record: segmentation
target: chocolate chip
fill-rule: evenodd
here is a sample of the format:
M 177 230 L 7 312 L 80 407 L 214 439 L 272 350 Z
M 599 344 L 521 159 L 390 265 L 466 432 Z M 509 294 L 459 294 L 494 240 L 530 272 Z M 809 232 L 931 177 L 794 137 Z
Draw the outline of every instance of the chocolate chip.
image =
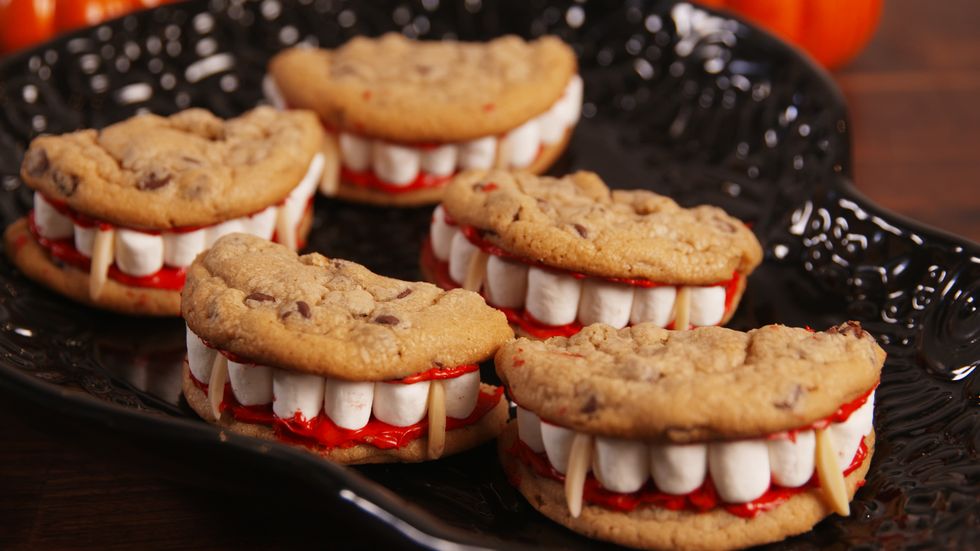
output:
M 520 220 L 523 209 L 523 207 L 520 207 L 514 214 L 512 218 L 512 222 L 516 222 Z
M 573 226 L 576 231 L 577 231 L 582 238 L 588 238 L 588 233 L 589 233 L 587 228 L 581 224 L 577 223 L 573 224 Z
M 806 390 L 801 385 L 797 384 L 787 396 L 780 400 L 773 403 L 774 406 L 779 409 L 790 410 L 794 409 L 802 396 L 806 394 Z
M 396 298 L 400 299 L 404 298 L 408 296 L 413 292 L 411 288 L 406 288 L 398 294 Z
M 386 315 L 381 315 L 375 318 L 373 322 L 384 325 L 397 325 L 400 321 L 398 318 L 392 315 L 384 314 Z
M 254 292 L 245 297 L 245 301 L 253 300 L 259 302 L 275 302 L 275 298 L 272 296 L 264 293 L 258 292 Z
M 24 168 L 28 175 L 35 178 L 38 178 L 44 175 L 50 167 L 50 162 L 44 149 L 30 149 L 24 160 Z
M 598 409 L 598 403 L 597 399 L 595 395 L 591 395 L 584 406 L 580 409 L 581 413 L 590 414 L 595 413 Z
M 162 173 L 152 172 L 141 177 L 137 184 L 138 189 L 143 190 L 155 190 L 165 186 L 172 180 L 172 175 L 168 173 Z
M 311 310 L 309 304 L 304 301 L 297 301 L 297 310 L 304 318 L 309 319 L 311 316 Z
M 74 194 L 79 184 L 79 179 L 76 175 L 70 174 L 66 174 L 55 169 L 52 173 L 52 178 L 55 185 L 62 194 L 66 196 L 70 196 Z
M 859 322 L 855 321 L 847 321 L 837 326 L 832 327 L 827 330 L 827 333 L 832 334 L 851 335 L 861 339 L 866 333 L 861 326 Z
M 186 163 L 193 165 L 200 166 L 204 164 L 201 160 L 196 158 L 184 155 L 179 158 Z
M 736 227 L 731 223 L 725 220 L 719 219 L 713 219 L 712 221 L 714 226 L 718 229 L 726 233 L 736 233 Z

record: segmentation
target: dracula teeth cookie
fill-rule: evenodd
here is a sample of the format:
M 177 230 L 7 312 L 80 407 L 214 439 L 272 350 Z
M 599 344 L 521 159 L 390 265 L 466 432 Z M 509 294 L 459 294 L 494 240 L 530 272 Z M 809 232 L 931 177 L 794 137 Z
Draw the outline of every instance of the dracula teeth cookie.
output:
M 187 326 L 188 367 L 184 375 L 183 393 L 192 407 L 205 419 L 240 433 L 298 444 L 328 459 L 342 463 L 415 462 L 466 450 L 497 436 L 508 418 L 501 388 L 481 383 L 478 366 L 514 335 L 502 314 L 486 305 L 478 294 L 462 290 L 444 291 L 429 283 L 413 283 L 379 276 L 354 263 L 313 254 L 298 256 L 284 247 L 240 233 L 224 237 L 190 266 L 181 306 Z
M 169 117 L 143 114 L 105 128 L 35 138 L 25 156 L 20 176 L 34 192 L 33 210 L 5 230 L 6 251 L 17 266 L 29 277 L 74 300 L 127 314 L 180 316 L 180 294 L 187 268 L 198 254 L 223 235 L 240 231 L 299 247 L 312 224 L 312 200 L 326 160 L 321 152 L 323 137 L 314 114 L 301 111 L 284 113 L 262 106 L 227 122 L 201 109 L 186 110 Z
M 433 214 L 429 240 L 423 248 L 422 268 L 427 278 L 445 288 L 461 287 L 482 292 L 488 303 L 503 310 L 522 334 L 540 338 L 573 334 L 586 324 L 603 323 L 619 328 L 643 322 L 674 328 L 721 325 L 731 319 L 745 287 L 745 279 L 762 260 L 761 246 L 747 226 L 715 206 L 681 208 L 672 199 L 644 190 L 610 190 L 594 173 L 580 172 L 559 179 L 496 170 L 461 173 L 447 188 L 443 202 Z
M 438 202 L 445 184 L 460 170 L 499 167 L 540 173 L 547 169 L 562 152 L 579 118 L 582 101 L 582 84 L 574 52 L 558 38 L 548 36 L 528 42 L 512 35 L 483 43 L 448 41 L 412 41 L 399 34 L 387 34 L 378 38 L 356 37 L 334 51 L 297 46 L 273 57 L 264 85 L 267 98 L 277 107 L 312 109 L 318 113 L 329 135 L 327 144 L 339 152 L 341 164 L 325 174 L 321 189 L 325 194 L 382 205 L 418 205 Z
M 519 410 L 499 442 L 499 451 L 508 476 L 535 508 L 555 521 L 588 536 L 640 548 L 724 549 L 763 544 L 804 532 L 830 513 L 849 515 L 849 503 L 868 471 L 874 446 L 873 405 L 885 353 L 855 321 L 820 332 L 772 325 L 744 333 L 714 326 L 674 332 L 646 323 L 619 330 L 596 323 L 572 337 L 535 341 L 521 338 L 499 349 L 495 366 Z

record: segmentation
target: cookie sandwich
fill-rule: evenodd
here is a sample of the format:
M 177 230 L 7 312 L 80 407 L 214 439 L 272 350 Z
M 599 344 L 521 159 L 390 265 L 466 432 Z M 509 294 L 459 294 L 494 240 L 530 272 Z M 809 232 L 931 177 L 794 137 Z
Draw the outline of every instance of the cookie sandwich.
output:
M 517 420 L 509 424 L 500 442 L 499 453 L 509 477 L 532 506 L 551 519 L 585 535 L 633 547 L 711 549 L 736 548 L 776 541 L 807 531 L 828 514 L 849 515 L 849 503 L 868 471 L 874 446 L 873 404 L 885 354 L 857 322 L 848 322 L 821 332 L 771 325 L 744 333 L 714 326 L 674 332 L 646 323 L 618 330 L 596 323 L 574 336 L 537 341 L 521 338 L 499 349 L 495 366 L 517 406 Z
M 333 50 L 298 47 L 283 51 L 272 59 L 264 85 L 266 96 L 277 107 L 316 110 L 341 159 L 339 179 L 334 171 L 325 175 L 321 189 L 326 194 L 360 202 L 403 206 L 437 203 L 445 185 L 458 170 L 498 167 L 543 172 L 560 156 L 579 118 L 582 101 L 582 84 L 573 50 L 556 37 L 547 36 L 529 42 L 512 35 L 481 43 L 450 41 L 414 41 L 392 32 L 377 38 L 358 37 Z
M 262 106 L 231 120 L 222 120 L 202 109 L 190 109 L 168 117 L 140 115 L 100 130 L 88 129 L 61 135 L 41 136 L 32 141 L 20 169 L 23 180 L 33 191 L 33 210 L 5 230 L 6 253 L 27 276 L 76 301 L 130 314 L 180 316 L 180 294 L 187 268 L 196 256 L 224 234 L 242 231 L 299 248 L 312 225 L 312 202 L 325 160 L 321 152 L 323 138 L 315 115 L 301 111 L 284 113 Z
M 669 198 L 644 190 L 611 190 L 592 172 L 578 172 L 560 179 L 494 170 L 468 172 L 457 177 L 447 189 L 443 202 L 433 213 L 429 240 L 423 247 L 421 262 L 425 277 L 445 288 L 459 287 L 482 292 L 488 303 L 503 310 L 520 334 L 541 338 L 571 335 L 590 323 L 604 323 L 617 328 L 644 322 L 676 329 L 724 324 L 731 318 L 741 298 L 747 277 L 761 261 L 763 250 L 753 234 L 744 224 L 713 205 L 684 209 Z
M 190 266 L 181 308 L 187 325 L 187 363 L 182 390 L 188 402 L 204 419 L 243 434 L 293 443 L 339 463 L 416 462 L 463 451 L 498 436 L 507 420 L 507 406 L 501 387 L 481 384 L 478 363 L 491 359 L 496 349 L 514 336 L 503 315 L 487 305 L 478 294 L 462 290 L 444 291 L 431 284 L 406 282 L 377 275 L 357 264 L 316 254 L 300 256 L 283 246 L 242 234 L 225 236 Z

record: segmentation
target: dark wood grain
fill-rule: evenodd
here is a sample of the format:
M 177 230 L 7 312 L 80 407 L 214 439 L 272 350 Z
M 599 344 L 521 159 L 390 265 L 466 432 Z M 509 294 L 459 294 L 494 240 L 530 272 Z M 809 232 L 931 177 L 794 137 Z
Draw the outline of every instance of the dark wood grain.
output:
M 298 513 L 260 510 L 248 494 L 210 484 L 191 458 L 163 458 L 103 429 L 76 425 L 53 417 L 35 407 L 0 394 L 0 549 L 73 548 L 77 549 L 186 548 L 244 549 L 299 546 L 306 539 L 349 548 L 364 541 L 303 498 L 290 505 Z M 889 0 L 880 29 L 870 45 L 852 64 L 835 75 L 851 106 L 856 185 L 879 204 L 930 225 L 980 242 L 980 49 L 980 4 L 967 0 L 932 2 Z

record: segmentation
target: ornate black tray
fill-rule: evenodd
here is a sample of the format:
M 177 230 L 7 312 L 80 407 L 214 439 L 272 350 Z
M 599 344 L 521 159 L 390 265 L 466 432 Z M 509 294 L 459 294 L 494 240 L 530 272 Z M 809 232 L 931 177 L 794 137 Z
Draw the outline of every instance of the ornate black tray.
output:
M 616 187 L 646 187 L 670 194 L 684 204 L 715 203 L 749 222 L 766 247 L 766 261 L 753 277 L 732 326 L 744 329 L 773 321 L 822 328 L 846 319 L 859 319 L 889 353 L 876 408 L 877 449 L 867 484 L 857 495 L 850 518 L 830 518 L 811 532 L 776 547 L 903 548 L 972 547 L 980 540 L 980 376 L 973 372 L 980 359 L 980 246 L 907 221 L 870 203 L 851 186 L 848 121 L 843 98 L 825 73 L 796 51 L 749 25 L 683 4 L 632 1 L 625 4 L 480 0 L 455 2 L 231 1 L 192 2 L 132 15 L 12 57 L 0 64 L 0 217 L 4 226 L 26 212 L 31 198 L 17 177 L 26 142 L 39 133 L 105 125 L 143 110 L 165 113 L 200 105 L 230 117 L 258 103 L 264 64 L 273 52 L 302 40 L 331 47 L 356 34 L 396 30 L 423 38 L 482 39 L 510 32 L 529 37 L 553 32 L 571 43 L 578 53 L 586 86 L 583 119 L 555 173 L 584 168 L 595 170 Z M 552 523 L 531 509 L 506 482 L 490 445 L 437 463 L 353 468 L 336 467 L 290 447 L 220 433 L 195 417 L 179 399 L 178 368 L 183 351 L 181 322 L 126 319 L 74 305 L 28 281 L 5 260 L 0 260 L 0 387 L 60 414 L 118 431 L 127 439 L 209 474 L 208 481 L 260 496 L 282 494 L 301 508 L 266 506 L 269 523 L 296 529 L 296 508 L 317 519 L 316 530 L 354 526 L 358 543 L 386 542 L 442 549 L 458 544 L 511 549 L 527 546 L 590 548 L 597 545 Z M 377 209 L 319 199 L 310 249 L 361 262 L 383 274 L 417 280 L 417 250 L 427 228 L 428 210 Z

